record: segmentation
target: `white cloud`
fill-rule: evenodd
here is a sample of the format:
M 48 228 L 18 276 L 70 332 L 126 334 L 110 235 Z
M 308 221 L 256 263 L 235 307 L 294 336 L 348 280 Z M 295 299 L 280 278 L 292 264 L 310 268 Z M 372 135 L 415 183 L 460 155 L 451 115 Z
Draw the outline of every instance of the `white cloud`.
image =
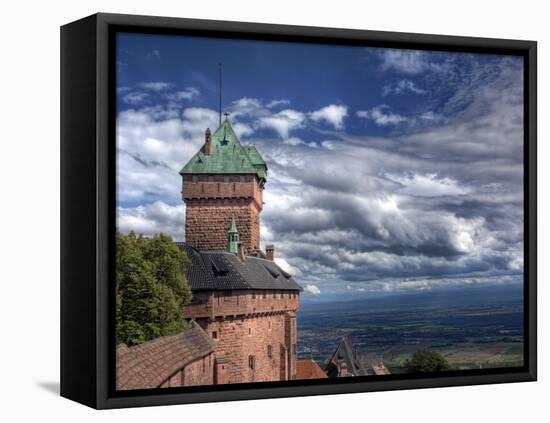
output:
M 386 177 L 404 186 L 398 192 L 405 194 L 423 197 L 452 196 L 467 194 L 470 190 L 465 187 L 460 185 L 458 181 L 450 177 L 440 177 L 437 173 L 423 174 L 414 173 L 414 174 L 399 175 L 391 174 L 387 174 Z
M 442 116 L 431 111 L 427 112 L 425 112 L 420 115 L 420 119 L 427 122 L 440 123 L 441 123 L 447 120 Z
M 273 100 L 266 104 L 266 107 L 269 108 L 273 108 L 273 107 L 289 105 L 290 103 L 290 101 L 288 100 L 282 99 L 280 100 Z
M 172 84 L 165 82 L 143 82 L 136 85 L 140 88 L 158 92 L 167 90 L 168 89 L 173 86 L 172 85 Z
M 365 119 L 372 120 L 376 125 L 381 126 L 396 125 L 402 123 L 407 122 L 407 118 L 403 116 L 389 111 L 389 106 L 385 105 L 380 105 L 366 111 L 361 110 L 357 112 L 357 116 Z
M 256 119 L 263 116 L 268 116 L 272 113 L 264 107 L 261 100 L 253 98 L 244 97 L 237 100 L 233 101 L 230 108 L 232 120 L 242 118 L 249 118 Z
M 186 100 L 190 101 L 194 99 L 200 95 L 200 91 L 196 88 L 192 87 L 188 87 L 183 90 L 178 91 L 171 93 L 167 93 L 163 96 L 168 100 L 177 102 L 178 101 Z
M 436 63 L 431 60 L 433 53 L 428 53 L 423 51 L 415 50 L 383 49 L 385 50 L 381 50 L 381 66 L 382 70 L 393 70 L 399 73 L 410 74 L 416 74 L 428 70 L 435 70 L 435 71 L 443 69 L 443 65 Z
M 181 168 L 196 152 L 204 142 L 204 132 L 207 127 L 216 127 L 218 116 L 214 110 L 199 108 L 186 108 L 181 115 L 178 111 L 157 107 L 120 112 L 117 119 L 117 192 L 118 200 L 125 202 L 162 200 L 172 203 L 180 200 L 181 177 L 178 173 Z
M 412 80 L 403 79 L 392 84 L 384 85 L 382 93 L 384 96 L 392 94 L 399 95 L 408 93 L 412 93 L 420 95 L 423 95 L 427 93 L 427 91 L 418 87 Z
M 283 140 L 283 144 L 294 146 L 304 145 L 313 148 L 318 148 L 318 145 L 314 142 L 307 142 L 297 137 L 290 137 Z
M 317 122 L 324 121 L 332 125 L 336 129 L 343 129 L 343 119 L 347 116 L 348 112 L 348 106 L 331 104 L 311 113 L 310 116 L 313 121 Z
M 317 285 L 309 284 L 304 288 L 304 291 L 315 296 L 320 294 L 321 292 Z
M 282 138 L 288 138 L 290 131 L 303 127 L 307 116 L 304 113 L 290 109 L 285 109 L 273 115 L 260 118 L 259 125 L 262 127 L 274 129 Z
M 204 133 L 207 128 L 211 128 L 211 131 L 218 127 L 219 113 L 211 109 L 191 107 L 184 110 L 182 115 L 183 117 L 182 127 L 185 132 L 191 135 L 201 135 L 201 145 L 204 141 Z
M 251 135 L 254 131 L 254 130 L 250 125 L 243 123 L 237 122 L 233 124 L 232 125 L 233 129 L 237 136 L 241 139 L 244 137 Z
M 298 277 L 302 276 L 302 272 L 297 268 L 293 267 L 295 266 L 290 265 L 286 259 L 281 257 L 275 257 L 274 261 L 278 266 L 286 272 L 290 274 L 294 277 Z
M 142 103 L 147 99 L 148 99 L 149 95 L 148 93 L 140 92 L 130 92 L 122 96 L 122 100 L 126 103 L 132 105 L 136 105 Z
M 149 59 L 153 58 L 158 59 L 162 58 L 159 50 L 155 49 L 156 50 L 152 50 L 149 54 L 148 52 L 147 57 Z
M 131 208 L 117 207 L 117 230 L 122 233 L 126 233 L 133 231 L 138 234 L 142 234 L 146 236 L 153 236 L 162 232 L 171 236 L 178 241 L 182 241 L 184 237 L 185 219 L 185 205 L 171 206 L 161 201 L 156 202 Z

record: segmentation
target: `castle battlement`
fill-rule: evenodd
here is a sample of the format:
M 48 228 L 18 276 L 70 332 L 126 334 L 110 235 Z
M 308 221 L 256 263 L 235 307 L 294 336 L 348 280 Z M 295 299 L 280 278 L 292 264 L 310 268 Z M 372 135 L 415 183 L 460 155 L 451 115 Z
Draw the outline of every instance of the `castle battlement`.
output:
M 194 293 L 193 302 L 185 307 L 184 317 L 189 319 L 206 318 L 212 319 L 230 317 L 252 317 L 265 315 L 270 316 L 281 314 L 296 312 L 300 304 L 299 294 L 295 291 L 271 291 L 254 290 L 250 291 L 233 291 L 207 292 L 203 293 L 199 292 Z

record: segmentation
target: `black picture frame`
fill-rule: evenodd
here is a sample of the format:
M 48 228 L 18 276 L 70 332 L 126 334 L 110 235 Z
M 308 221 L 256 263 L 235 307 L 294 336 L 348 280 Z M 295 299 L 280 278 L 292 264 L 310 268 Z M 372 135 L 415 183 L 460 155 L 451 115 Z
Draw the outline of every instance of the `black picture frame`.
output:
M 111 14 L 99 13 L 61 27 L 61 395 L 96 409 L 331 394 L 531 381 L 537 379 L 537 350 L 536 293 L 537 289 L 536 222 L 537 56 L 537 44 L 533 41 L 509 40 L 280 25 Z M 519 55 L 524 58 L 524 205 L 525 209 L 524 254 L 525 271 L 524 292 L 524 368 L 450 372 L 437 375 L 388 375 L 369 378 L 346 378 L 327 381 L 316 380 L 162 389 L 123 392 L 114 390 L 113 290 L 109 283 L 113 273 L 115 213 L 115 139 L 114 34 L 118 31 L 163 34 L 180 34 L 226 38 L 285 41 L 342 45 L 363 45 L 385 47 Z

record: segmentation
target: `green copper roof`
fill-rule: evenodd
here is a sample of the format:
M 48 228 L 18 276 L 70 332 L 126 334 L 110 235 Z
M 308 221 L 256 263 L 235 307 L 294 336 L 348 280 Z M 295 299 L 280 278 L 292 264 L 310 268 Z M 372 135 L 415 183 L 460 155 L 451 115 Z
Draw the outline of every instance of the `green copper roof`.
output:
M 229 231 L 227 232 L 230 233 L 238 233 L 237 226 L 236 228 L 236 223 L 233 215 Z
M 261 179 L 266 179 L 267 165 L 257 150 L 254 146 L 242 146 L 239 141 L 228 120 L 226 118 L 221 125 L 211 136 L 211 155 L 205 155 L 204 145 L 189 161 L 179 173 L 183 174 L 256 174 Z

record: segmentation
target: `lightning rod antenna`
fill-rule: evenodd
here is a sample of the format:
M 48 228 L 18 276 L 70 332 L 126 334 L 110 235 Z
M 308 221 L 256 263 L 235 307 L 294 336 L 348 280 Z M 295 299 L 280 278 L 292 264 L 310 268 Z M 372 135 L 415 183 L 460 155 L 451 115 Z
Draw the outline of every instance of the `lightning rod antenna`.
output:
M 222 63 L 219 63 L 219 126 L 221 126 L 222 118 Z

